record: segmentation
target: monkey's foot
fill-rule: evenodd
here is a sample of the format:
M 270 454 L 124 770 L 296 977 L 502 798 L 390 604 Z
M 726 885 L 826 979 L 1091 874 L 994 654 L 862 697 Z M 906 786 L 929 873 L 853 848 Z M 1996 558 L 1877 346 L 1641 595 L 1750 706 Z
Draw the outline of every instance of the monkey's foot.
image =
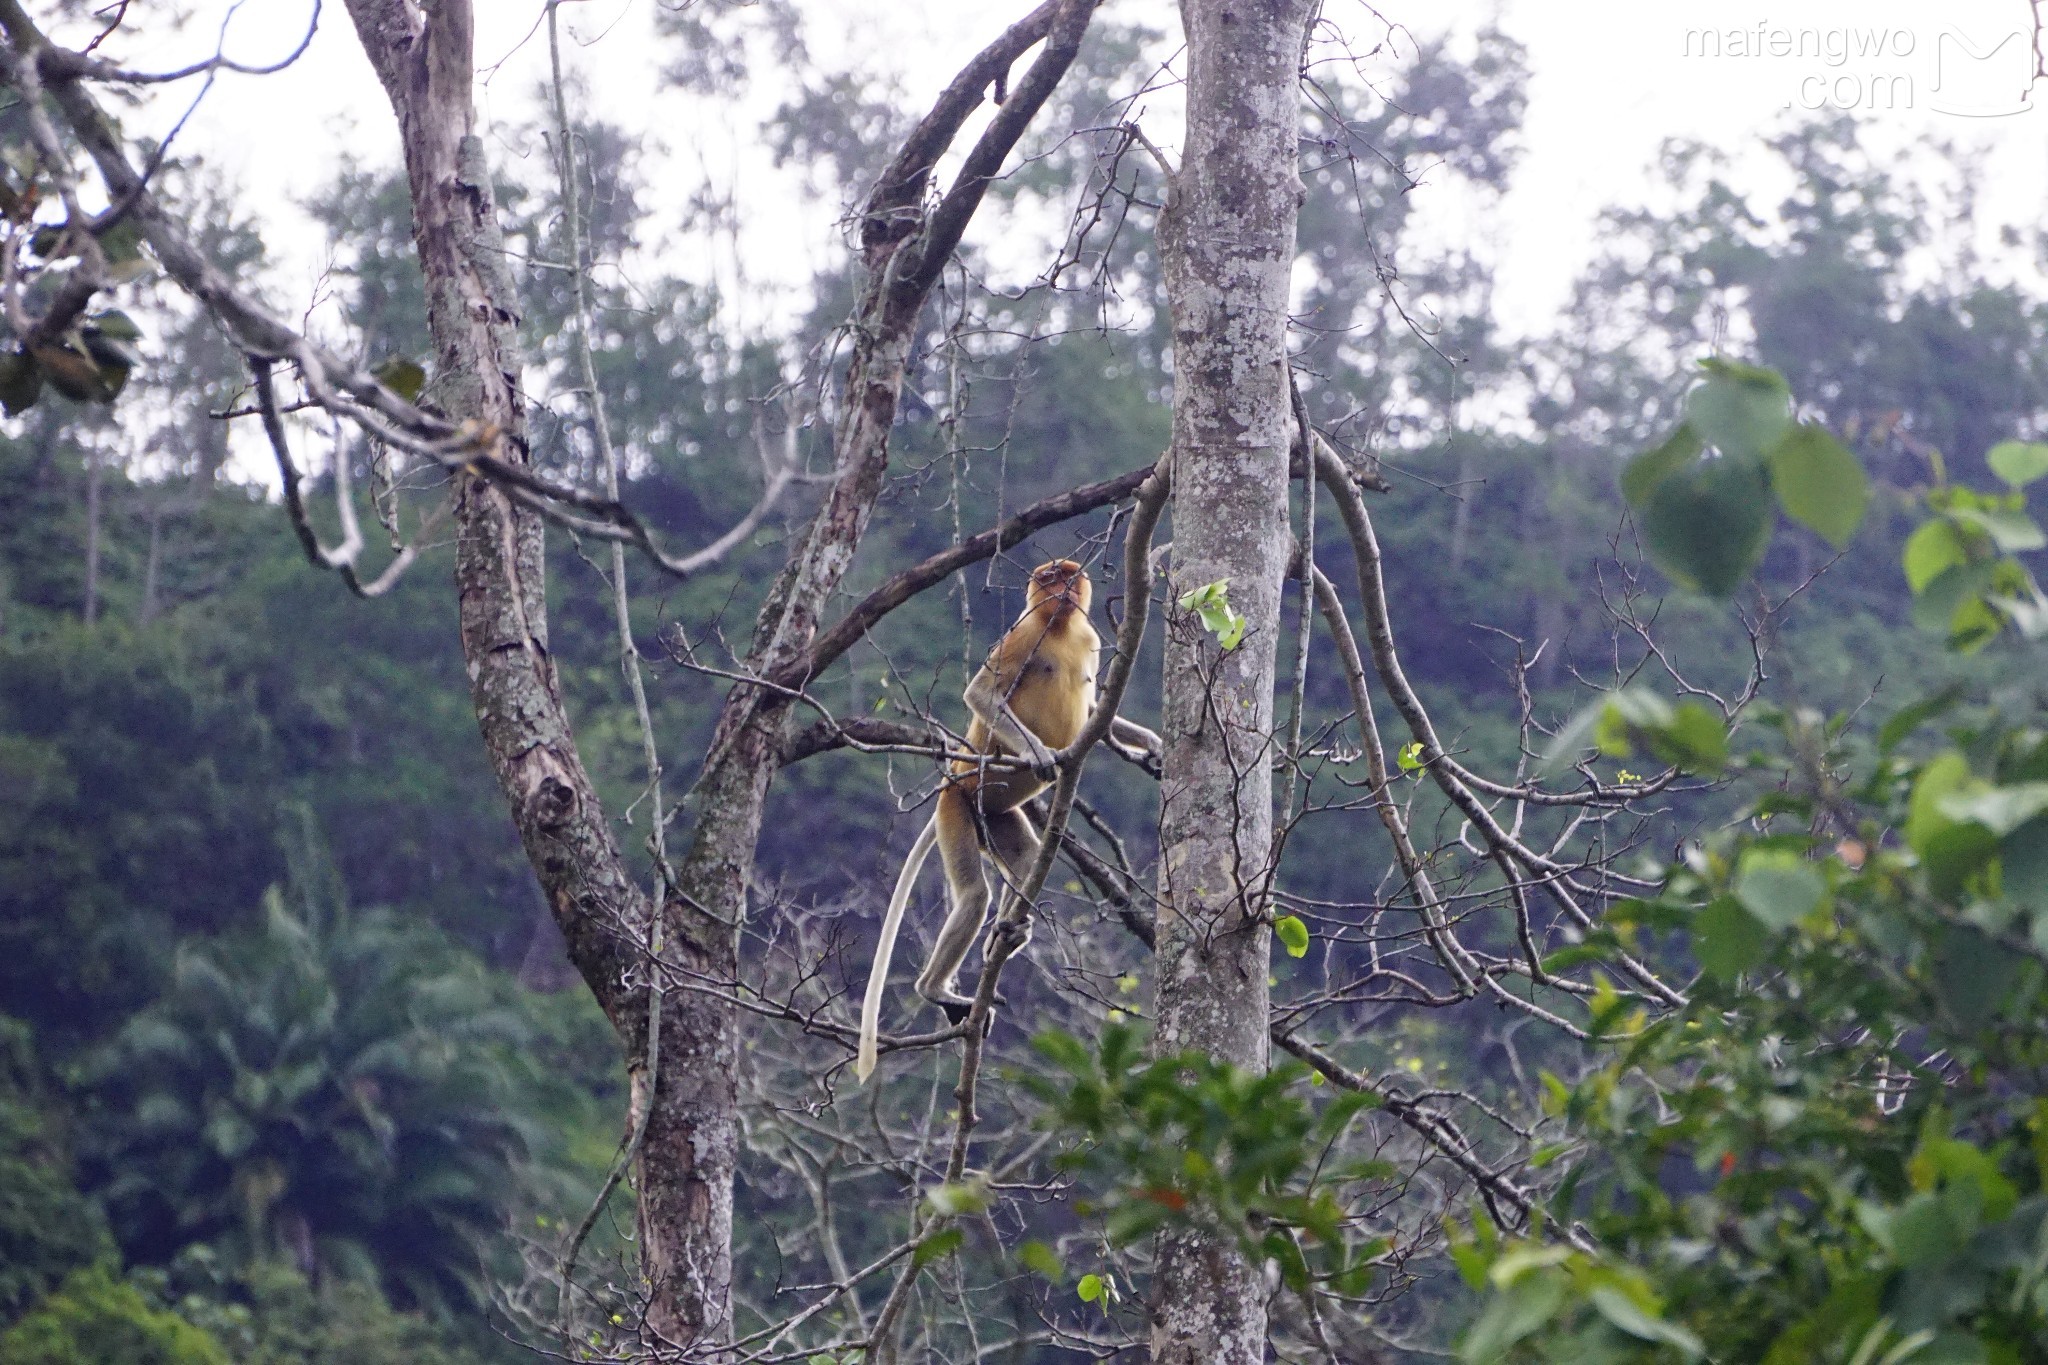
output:
M 965 1022 L 971 1011 L 973 1001 L 970 997 L 954 996 L 933 998 L 933 1002 L 943 1010 L 950 1024 L 957 1026 Z M 1000 991 L 993 997 L 996 1005 L 1007 1007 L 1009 1003 L 1007 999 Z M 984 1033 L 993 1020 L 992 1011 L 985 1024 Z

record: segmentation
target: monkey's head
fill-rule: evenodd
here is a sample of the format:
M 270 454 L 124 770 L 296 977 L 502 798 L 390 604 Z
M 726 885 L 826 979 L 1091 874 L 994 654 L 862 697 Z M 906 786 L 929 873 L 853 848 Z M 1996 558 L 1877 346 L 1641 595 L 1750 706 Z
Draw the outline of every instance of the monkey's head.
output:
M 1033 571 L 1027 592 L 1027 611 L 1050 602 L 1054 616 L 1064 615 L 1068 611 L 1078 611 L 1084 615 L 1088 612 L 1092 598 L 1092 584 L 1083 566 L 1075 561 L 1061 559 L 1048 562 Z

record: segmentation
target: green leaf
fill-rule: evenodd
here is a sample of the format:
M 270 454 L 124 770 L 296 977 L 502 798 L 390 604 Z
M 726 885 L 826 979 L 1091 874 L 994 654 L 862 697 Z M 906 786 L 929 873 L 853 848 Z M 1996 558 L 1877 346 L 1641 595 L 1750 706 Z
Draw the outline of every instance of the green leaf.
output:
M 1865 472 L 1855 456 L 1818 425 L 1800 423 L 1770 450 L 1769 461 L 1772 485 L 1786 514 L 1812 529 L 1839 550 L 1844 547 L 1860 524 L 1869 503 L 1869 486 Z
M 1246 618 L 1231 607 L 1227 598 L 1227 577 L 1202 586 L 1182 596 L 1178 601 L 1182 609 L 1196 612 L 1206 630 L 1216 637 L 1221 648 L 1226 652 L 1234 650 L 1241 642 L 1248 623 Z
M 1959 1226 L 1949 1202 L 1933 1194 L 1919 1194 L 1893 1211 L 1886 1221 L 1891 1249 L 1900 1263 L 1908 1267 L 1931 1265 L 1947 1260 L 1961 1250 L 1970 1230 Z
M 1771 929 L 1788 929 L 1819 907 L 1827 891 L 1826 881 L 1818 868 L 1787 849 L 1750 848 L 1741 855 L 1733 890 L 1742 907 Z
M 1469 1365 L 1489 1365 L 1504 1358 L 1512 1347 L 1547 1324 L 1564 1304 L 1570 1280 L 1555 1271 L 1524 1277 L 1506 1291 L 1496 1295 L 1470 1331 L 1461 1347 L 1460 1358 Z
M 1910 798 L 1904 833 L 1908 845 L 1918 855 L 1936 895 L 1956 895 L 1969 877 L 1998 853 L 1998 838 L 1990 829 L 1972 820 L 1956 820 L 1946 809 L 1958 798 L 1972 797 L 1992 790 L 1988 784 L 1972 775 L 1964 755 L 1952 750 L 1935 757 L 1922 767 Z
M 2023 968 L 2023 959 L 1970 925 L 1942 923 L 1935 932 L 1932 957 L 1932 977 L 1938 997 L 1964 1030 L 1981 1029 L 1999 1013 Z
M 1420 741 L 1414 741 L 1401 747 L 1396 754 L 1397 765 L 1404 772 L 1417 772 L 1423 767 L 1421 757 L 1423 747 Z
M 0 356 L 0 408 L 9 416 L 17 416 L 33 407 L 40 395 L 43 379 L 41 369 L 32 357 L 19 351 L 12 351 Z
M 1046 1280 L 1056 1282 L 1064 1278 L 1064 1268 L 1061 1259 L 1055 1250 L 1043 1241 L 1031 1240 L 1026 1242 L 1018 1249 L 1017 1258 L 1026 1269 Z
M 1969 631 L 1972 624 L 1970 610 L 1973 606 L 1988 614 L 1989 609 L 1983 607 L 1983 595 L 1990 590 L 1996 577 L 1997 563 L 1991 560 L 1957 564 L 1942 571 L 1917 594 L 1912 609 L 1913 621 L 1920 629 L 1948 634 L 1953 640 Z
M 2012 831 L 2001 840 L 2000 853 L 2003 889 L 2008 897 L 2034 911 L 2037 916 L 2037 926 L 2048 925 L 2048 817 L 2039 817 Z
M 913 1269 L 918 1269 L 958 1249 L 964 1243 L 964 1231 L 958 1227 L 948 1227 L 926 1238 L 920 1242 L 913 1254 Z
M 1984 531 L 1999 550 L 2008 553 L 2024 553 L 2048 547 L 2048 534 L 2022 511 L 2005 508 L 1956 507 L 1949 510 L 1948 516 Z
M 1733 897 L 1723 896 L 1712 901 L 1695 916 L 1693 922 L 1693 952 L 1703 971 L 1719 980 L 1728 981 L 1763 963 L 1768 951 L 1768 932 L 1764 925 Z
M 1700 438 L 1729 456 L 1760 462 L 1786 434 L 1791 425 L 1790 392 L 1785 380 L 1775 372 L 1732 362 L 1713 360 L 1702 363 L 1708 377 L 1687 394 L 1688 425 Z
M 98 331 L 101 335 L 125 341 L 138 341 L 144 333 L 128 314 L 119 310 L 106 310 L 91 315 L 85 320 L 89 329 Z
M 1946 519 L 1934 519 L 1919 527 L 1908 540 L 1902 554 L 1902 564 L 1910 590 L 1917 595 L 1940 575 L 1952 567 L 1969 563 L 1970 554 L 1958 528 Z
M 1722 598 L 1734 593 L 1762 557 L 1771 535 L 1773 508 L 1768 470 L 1760 458 L 1726 455 L 1674 473 L 1656 486 L 1640 518 L 1652 561 L 1678 584 Z
M 1674 1346 L 1689 1358 L 1696 1358 L 1704 1354 L 1704 1346 L 1692 1333 L 1651 1313 L 1622 1291 L 1610 1285 L 1599 1285 L 1590 1290 L 1588 1297 L 1595 1309 L 1613 1326 L 1638 1339 Z
M 1623 470 L 1620 485 L 1629 506 L 1640 509 L 1659 485 L 1668 477 L 1693 465 L 1703 450 L 1703 443 L 1687 424 L 1681 423 L 1660 445 L 1631 459 Z
M 936 1213 L 949 1216 L 957 1216 L 980 1213 L 988 1207 L 988 1192 L 986 1186 L 977 1180 L 962 1183 L 942 1185 L 931 1190 L 927 1196 L 928 1205 Z
M 1275 935 L 1279 939 L 1289 956 L 1298 959 L 1304 957 L 1310 945 L 1310 934 L 1305 924 L 1298 916 L 1286 915 L 1277 918 L 1274 922 Z
M 1965 693 L 1960 684 L 1953 684 L 1903 707 L 1885 722 L 1879 731 L 1878 740 L 1880 754 L 1889 755 L 1908 736 L 1926 722 L 1948 711 Z
M 1936 802 L 1940 813 L 1958 821 L 1973 821 L 1984 826 L 2002 838 L 2048 810 L 2048 782 L 2035 781 L 1939 797 Z
M 1081 1276 L 1077 1286 L 1077 1296 L 1083 1303 L 1093 1303 L 1102 1299 L 1103 1291 L 1103 1282 L 1099 1275 L 1091 1273 Z
M 1679 705 L 1667 725 L 1645 730 L 1645 746 L 1661 761 L 1684 772 L 1699 775 L 1712 775 L 1726 767 L 1729 754 L 1727 736 L 1723 721 L 1703 704 L 1688 700 Z
M 2048 475 L 2048 443 L 2026 443 L 2008 440 L 1995 446 L 1987 453 L 1987 463 L 1994 473 L 2012 488 L 2021 488 Z
M 1916 779 L 1903 832 L 1909 846 L 1923 855 L 1928 842 L 1937 831 L 1955 823 L 1941 808 L 1949 797 L 1966 793 L 1975 784 L 1966 757 L 1958 751 L 1949 750 L 1933 758 L 1923 765 Z
M 426 383 L 426 373 L 420 363 L 401 355 L 388 357 L 372 369 L 373 376 L 383 385 L 410 403 L 417 403 Z

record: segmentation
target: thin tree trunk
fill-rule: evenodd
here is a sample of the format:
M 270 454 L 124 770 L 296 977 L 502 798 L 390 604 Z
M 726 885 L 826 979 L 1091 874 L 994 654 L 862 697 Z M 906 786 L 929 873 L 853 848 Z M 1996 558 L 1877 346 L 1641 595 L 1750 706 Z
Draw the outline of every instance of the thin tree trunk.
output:
M 636 1069 L 646 1033 L 644 978 L 634 947 L 652 909 L 623 859 L 575 743 L 549 648 L 542 522 L 482 477 L 459 476 L 455 515 L 458 622 L 482 736 L 528 856 L 579 971 L 617 1030 Z M 349 13 L 397 115 L 414 211 L 414 238 L 426 284 L 436 394 L 452 418 L 474 421 L 500 432 L 499 457 L 517 465 L 527 462 L 524 407 L 519 397 L 516 296 L 506 270 L 491 180 L 473 124 L 472 13 L 467 0 L 348 0 Z M 665 1186 L 695 1190 L 690 1217 L 663 1204 L 655 1217 L 643 1190 L 640 1226 L 644 1261 L 696 1266 L 695 1279 L 672 1278 L 652 1296 L 649 1324 L 672 1341 L 724 1334 L 730 1276 L 730 1140 L 700 1148 L 659 1120 L 659 1109 L 642 1145 L 643 1163 L 670 1176 Z M 677 1067 L 708 1063 L 663 1014 Z M 712 1126 L 732 1124 L 730 1102 L 703 1115 Z M 637 1100 L 648 1082 L 637 1068 L 632 1079 Z
M 1158 231 L 1174 337 L 1174 594 L 1220 580 L 1248 624 L 1242 643 L 1228 653 L 1185 612 L 1173 619 L 1165 654 L 1157 1039 L 1161 1051 L 1195 1050 L 1248 1069 L 1264 1070 L 1268 1057 L 1269 912 L 1264 899 L 1273 831 L 1271 764 L 1281 592 L 1288 552 L 1287 501 L 1291 411 L 1285 375 L 1285 327 L 1299 203 L 1297 86 L 1310 0 L 1182 0 L 1188 51 L 1188 127 L 1182 159 Z M 1158 1365 L 1257 1365 L 1266 1354 L 1264 1274 L 1229 1242 L 1183 1230 L 1160 1238 L 1151 1348 Z
M 149 537 L 141 601 L 137 614 L 137 623 L 148 624 L 157 615 L 162 551 L 162 530 L 165 513 L 164 507 L 160 504 L 152 509 L 149 520 Z
M 97 452 L 88 451 L 85 458 L 87 467 L 86 534 L 82 615 L 85 626 L 95 625 L 99 610 L 100 547 L 102 486 L 102 462 Z

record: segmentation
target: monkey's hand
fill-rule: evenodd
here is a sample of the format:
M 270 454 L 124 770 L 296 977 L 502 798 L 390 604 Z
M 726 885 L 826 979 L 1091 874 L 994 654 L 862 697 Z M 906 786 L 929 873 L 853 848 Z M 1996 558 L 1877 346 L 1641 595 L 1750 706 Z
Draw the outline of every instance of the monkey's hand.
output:
M 1033 777 L 1049 784 L 1057 778 L 1058 755 L 1027 729 L 1021 732 L 1029 742 L 1029 751 L 1022 756 L 1029 762 Z
M 1120 717 L 1114 717 L 1104 742 L 1122 758 L 1139 766 L 1154 776 L 1158 776 L 1163 753 L 1163 738 L 1148 728 Z

